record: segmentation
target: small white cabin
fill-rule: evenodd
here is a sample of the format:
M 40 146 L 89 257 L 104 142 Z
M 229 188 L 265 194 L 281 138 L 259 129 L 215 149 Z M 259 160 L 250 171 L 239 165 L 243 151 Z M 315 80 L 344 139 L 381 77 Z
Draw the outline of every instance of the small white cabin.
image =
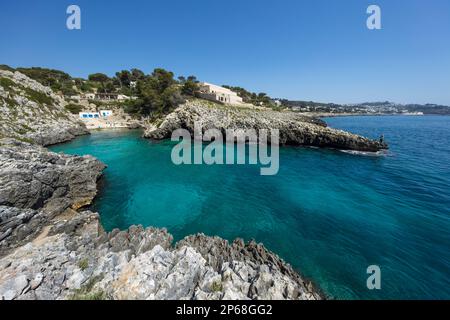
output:
M 100 114 L 97 112 L 80 112 L 79 115 L 80 118 L 83 119 L 87 119 L 100 118 Z
M 100 115 L 103 117 L 108 117 L 112 115 L 114 113 L 110 110 L 100 110 Z

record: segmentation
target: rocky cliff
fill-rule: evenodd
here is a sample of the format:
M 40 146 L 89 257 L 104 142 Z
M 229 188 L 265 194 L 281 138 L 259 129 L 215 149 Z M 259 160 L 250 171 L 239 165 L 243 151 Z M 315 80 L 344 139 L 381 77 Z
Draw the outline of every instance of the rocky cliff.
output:
M 58 143 L 70 140 L 78 135 L 87 134 L 88 132 L 83 124 L 77 121 L 77 117 L 73 115 L 64 108 L 68 104 L 65 100 L 56 94 L 49 88 L 44 86 L 38 82 L 27 77 L 19 72 L 12 72 L 4 70 L 0 70 L 0 137 L 13 137 L 20 140 L 34 142 L 44 146 Z
M 225 130 L 230 129 L 244 130 L 249 129 L 256 129 L 256 133 L 261 129 L 272 130 L 279 129 L 279 145 L 292 145 L 321 147 L 370 152 L 376 152 L 387 148 L 386 144 L 340 130 L 328 128 L 325 123 L 315 118 L 301 115 L 297 113 L 285 111 L 283 112 L 267 109 L 225 106 L 199 100 L 193 100 L 186 103 L 167 116 L 159 126 L 148 127 L 144 133 L 144 137 L 157 140 L 170 138 L 173 131 L 182 128 L 194 133 L 194 122 L 200 122 L 204 131 L 208 129 L 218 129 L 225 134 Z

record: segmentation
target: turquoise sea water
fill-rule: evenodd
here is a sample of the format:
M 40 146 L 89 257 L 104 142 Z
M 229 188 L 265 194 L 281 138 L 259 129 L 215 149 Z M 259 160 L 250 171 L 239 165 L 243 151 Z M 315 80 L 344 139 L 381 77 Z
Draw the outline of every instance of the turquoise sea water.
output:
M 252 165 L 189 165 L 175 166 L 170 159 L 173 142 L 153 142 L 140 138 L 140 131 L 110 131 L 96 132 L 50 149 L 71 154 L 93 154 L 108 165 L 100 184 L 102 188 L 92 208 L 101 212 L 102 223 L 107 230 L 138 224 L 166 227 L 178 240 L 189 234 L 200 232 L 210 235 L 217 235 L 231 240 L 238 237 L 248 240 L 253 238 L 277 253 L 298 270 L 318 284 L 326 294 L 334 298 L 391 299 L 450 298 L 450 117 L 350 117 L 325 119 L 331 127 L 340 128 L 375 138 L 383 133 L 391 148 L 387 156 L 364 156 L 347 154 L 340 151 L 290 147 L 280 149 L 280 170 L 277 176 L 259 176 L 259 167 Z M 366 286 L 366 267 L 374 264 L 381 267 L 381 290 L 369 291 Z

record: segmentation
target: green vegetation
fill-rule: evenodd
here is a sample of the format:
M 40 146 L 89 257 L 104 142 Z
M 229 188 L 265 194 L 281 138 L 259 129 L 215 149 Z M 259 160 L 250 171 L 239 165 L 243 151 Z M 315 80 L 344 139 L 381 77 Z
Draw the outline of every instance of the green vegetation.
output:
M 92 85 L 98 88 L 98 92 L 115 92 L 114 87 L 108 76 L 102 73 L 96 73 L 88 76 L 88 80 L 92 83 Z
M 227 85 L 223 85 L 223 87 L 227 88 L 235 92 L 242 98 L 245 103 L 249 103 L 254 105 L 257 106 L 267 107 L 269 108 L 278 109 L 278 107 L 270 97 L 265 93 L 258 93 L 250 92 L 245 89 L 241 87 L 235 87 Z
M 95 291 L 97 292 L 85 293 L 76 293 L 69 297 L 69 300 L 106 300 L 106 294 L 102 291 Z
M 7 97 L 0 97 L 0 101 L 7 104 L 6 105 L 10 108 L 16 108 L 18 105 L 17 101 L 11 98 Z
M 15 70 L 15 69 L 9 66 L 4 64 L 0 64 L 0 70 L 4 70 L 14 72 Z
M 41 104 L 52 105 L 54 102 L 53 98 L 52 98 L 44 93 L 40 92 L 37 91 L 30 88 L 24 88 L 26 97 L 31 100 L 33 101 Z
M 137 81 L 136 90 L 137 99 L 128 101 L 124 111 L 133 114 L 137 114 L 141 116 L 150 116 L 152 119 L 158 117 L 171 111 L 185 100 L 182 96 L 178 82 L 174 78 L 174 74 L 161 68 L 156 68 L 152 74 L 142 79 Z
M 22 142 L 29 143 L 29 144 L 33 144 L 35 143 L 32 139 L 20 136 L 13 136 L 11 137 Z
M 211 286 L 211 290 L 214 292 L 219 292 L 223 290 L 223 286 L 221 281 L 214 281 Z
M 88 268 L 89 264 L 89 260 L 86 258 L 83 259 L 78 262 L 78 267 L 83 271 Z
M 89 75 L 87 80 L 80 78 L 73 78 L 68 74 L 58 70 L 42 68 L 16 68 L 21 72 L 46 86 L 50 86 L 54 91 L 59 92 L 66 96 L 75 96 L 81 93 L 93 92 L 122 94 L 134 98 L 123 102 L 114 102 L 124 108 L 125 112 L 136 118 L 147 117 L 151 120 L 157 119 L 170 112 L 187 99 L 199 97 L 199 87 L 197 78 L 191 75 L 187 77 L 181 76 L 175 79 L 173 73 L 161 68 L 157 68 L 149 75 L 138 69 L 121 70 L 111 77 L 103 73 L 94 73 Z M 244 102 L 260 106 L 272 108 L 276 110 L 281 108 L 265 93 L 252 93 L 240 87 L 223 86 L 236 92 L 243 98 Z M 40 103 L 51 104 L 51 98 L 39 93 L 33 92 L 27 94 L 31 99 Z M 68 111 L 75 114 L 81 111 L 81 107 L 74 101 L 65 107 Z M 90 100 L 89 103 L 94 103 L 98 109 L 104 104 L 99 101 Z
M 17 129 L 16 132 L 17 134 L 22 135 L 23 135 L 29 132 L 34 132 L 36 131 L 27 125 L 25 124 L 20 124 L 21 128 Z
M 190 76 L 186 79 L 185 77 L 181 76 L 178 79 L 182 85 L 181 89 L 181 93 L 186 96 L 197 96 L 199 91 L 199 88 L 198 81 L 195 76 Z
M 34 67 L 32 68 L 17 68 L 17 72 L 18 71 L 39 82 L 45 86 L 52 88 L 55 92 L 60 91 L 64 88 L 66 90 L 72 87 L 72 79 L 70 75 L 62 71 L 51 69 Z
M 3 77 L 0 77 L 0 84 L 5 90 L 10 91 L 13 87 L 16 84 L 11 79 Z
M 83 110 L 83 106 L 79 105 L 80 104 L 69 103 L 69 104 L 65 106 L 66 111 L 67 110 L 73 114 L 77 114 Z
M 90 279 L 88 282 L 79 289 L 75 290 L 73 294 L 68 297 L 69 300 L 106 300 L 107 298 L 106 293 L 100 290 L 94 291 L 93 290 L 94 285 L 103 279 L 103 275 L 99 275 Z

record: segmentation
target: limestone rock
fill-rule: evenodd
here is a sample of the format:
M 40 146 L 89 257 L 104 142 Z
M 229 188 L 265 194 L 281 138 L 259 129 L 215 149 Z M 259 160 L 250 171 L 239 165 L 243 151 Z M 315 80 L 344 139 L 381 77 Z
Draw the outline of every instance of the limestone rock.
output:
M 77 136 L 89 133 L 83 123 L 79 122 L 76 115 L 73 115 L 64 108 L 68 103 L 61 97 L 55 94 L 51 89 L 28 77 L 19 72 L 13 72 L 0 70 L 0 78 L 8 79 L 4 82 L 11 84 L 4 86 L 0 85 L 0 111 L 2 115 L 0 118 L 0 136 L 12 137 L 30 141 L 42 145 L 50 145 L 70 140 Z
M 279 145 L 292 145 L 309 146 L 361 151 L 376 152 L 387 148 L 386 144 L 343 131 L 329 128 L 320 120 L 293 112 L 282 112 L 265 109 L 238 108 L 230 106 L 222 106 L 197 100 L 187 102 L 165 117 L 164 121 L 157 127 L 150 126 L 145 130 L 144 137 L 158 140 L 170 138 L 173 131 L 180 129 L 186 129 L 193 134 L 194 130 L 194 122 L 200 122 L 204 131 L 208 129 L 218 129 L 224 134 L 227 129 L 241 130 L 254 129 L 258 135 L 260 129 L 270 130 L 279 129 Z

